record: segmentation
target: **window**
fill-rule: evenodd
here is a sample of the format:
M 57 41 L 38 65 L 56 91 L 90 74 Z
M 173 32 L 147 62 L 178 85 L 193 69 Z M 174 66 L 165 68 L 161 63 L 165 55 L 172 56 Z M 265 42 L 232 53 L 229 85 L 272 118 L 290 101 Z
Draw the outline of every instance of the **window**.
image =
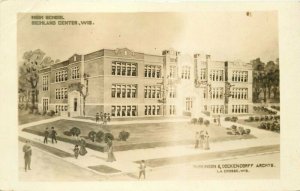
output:
M 170 110 L 169 111 L 170 115 L 175 115 L 176 114 L 175 105 L 171 105 L 169 106 Z
M 224 74 L 223 70 L 210 70 L 210 80 L 213 81 L 223 81 L 224 77 L 223 74 L 224 76 L 223 72 Z
M 114 116 L 121 117 L 126 117 L 137 116 L 137 106 L 133 105 L 126 105 L 120 106 L 116 105 L 112 105 L 111 108 L 111 116 L 116 117 Z
M 145 110 L 144 114 L 147 115 L 153 115 L 153 116 L 157 115 L 161 115 L 160 110 L 160 106 L 158 105 L 145 105 Z
M 176 78 L 176 66 L 170 66 L 170 70 L 169 77 L 172 79 Z
M 184 79 L 190 79 L 190 66 L 183 66 L 182 69 L 181 74 L 181 78 Z
M 72 79 L 79 79 L 80 75 L 79 74 L 79 68 L 80 67 L 76 66 L 71 69 L 72 73 Z
M 170 88 L 169 86 L 169 98 L 175 98 L 176 96 L 176 91 L 175 87 L 171 86 Z
M 223 93 L 224 95 L 223 90 L 223 88 L 221 87 L 217 88 L 211 88 L 211 92 L 210 93 L 211 99 L 223 99 Z
M 206 69 L 203 69 L 203 67 L 200 71 L 200 80 L 206 80 Z
M 161 90 L 160 86 L 155 86 L 156 85 L 152 86 L 145 86 L 144 91 L 144 98 L 160 98 Z
M 43 111 L 48 111 L 49 99 L 47 98 L 43 98 Z
M 67 99 L 68 97 L 68 89 L 66 88 L 57 88 L 59 89 L 55 89 L 55 98 L 58 99 Z
M 232 95 L 232 98 L 235 99 L 248 99 L 248 88 L 232 88 L 232 93 L 231 91 Z
M 248 71 L 236 71 L 238 70 L 232 72 L 232 81 L 237 82 L 247 82 L 248 80 Z
M 49 85 L 48 79 L 48 75 L 44 75 L 43 77 L 42 75 L 42 90 L 44 91 L 48 91 L 48 83 Z
M 211 112 L 214 114 L 220 114 L 224 113 L 224 105 L 211 105 Z
M 62 111 L 68 111 L 68 106 L 66 105 L 55 105 L 55 113 L 58 113 Z
M 193 104 L 192 99 L 193 98 L 188 97 L 186 99 L 186 111 L 191 111 L 192 107 L 192 102 Z
M 123 76 L 137 76 L 137 63 L 120 62 L 114 61 L 112 63 L 112 75 Z
M 232 113 L 248 113 L 248 105 L 232 105 Z
M 137 86 L 137 84 L 112 84 L 111 93 L 112 98 L 136 98 Z
M 63 70 L 55 72 L 55 82 L 61 82 L 69 80 L 68 79 L 68 74 L 67 70 Z
M 144 77 L 151 78 L 161 78 L 161 66 L 153 65 L 145 65 L 144 72 Z

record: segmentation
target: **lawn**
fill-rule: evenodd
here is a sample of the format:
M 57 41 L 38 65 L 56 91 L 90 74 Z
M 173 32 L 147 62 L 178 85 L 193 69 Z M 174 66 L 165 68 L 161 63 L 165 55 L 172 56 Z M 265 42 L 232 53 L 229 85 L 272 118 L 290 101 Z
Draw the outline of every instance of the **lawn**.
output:
M 87 138 L 88 133 L 92 130 L 96 132 L 100 130 L 104 132 L 111 132 L 115 138 L 118 138 L 119 132 L 123 130 L 127 131 L 131 134 L 127 141 L 114 141 L 115 150 L 126 150 L 146 148 L 151 148 L 159 146 L 164 146 L 180 144 L 189 144 L 194 143 L 195 131 L 199 131 L 200 127 L 199 125 L 193 125 L 189 123 L 184 122 L 178 123 L 162 123 L 140 124 L 118 125 L 108 125 L 107 128 L 103 128 L 98 124 L 86 122 L 81 122 L 69 120 L 59 120 L 54 122 L 30 127 L 23 129 L 25 131 L 36 134 L 42 136 L 46 127 L 52 128 L 50 127 L 54 126 L 58 133 L 58 138 L 64 141 L 71 142 L 68 140 L 73 140 L 74 143 L 75 138 L 64 135 L 64 131 L 69 131 L 73 127 L 77 127 L 81 129 L 81 136 Z M 222 127 L 216 126 L 212 124 L 206 128 L 209 133 L 211 142 L 234 140 L 237 139 L 244 139 L 255 138 L 255 136 L 251 135 L 236 136 L 228 135 L 226 129 Z M 87 139 L 88 147 L 91 146 L 93 150 L 95 146 L 99 147 L 103 147 L 106 145 L 103 143 L 94 143 Z M 101 151 L 104 149 L 95 149 Z
M 30 115 L 29 110 L 19 110 L 18 113 L 19 125 L 20 125 L 33 122 L 44 120 L 46 119 L 53 118 L 53 117 L 46 115 L 45 116 L 36 114 L 31 114 Z

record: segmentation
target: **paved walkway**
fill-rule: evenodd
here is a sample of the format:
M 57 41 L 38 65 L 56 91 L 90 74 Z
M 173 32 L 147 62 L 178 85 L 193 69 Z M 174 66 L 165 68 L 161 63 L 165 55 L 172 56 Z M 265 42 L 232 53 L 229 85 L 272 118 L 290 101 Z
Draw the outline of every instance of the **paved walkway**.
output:
M 211 143 L 211 150 L 206 150 L 194 149 L 194 145 L 187 145 L 162 147 L 143 149 L 115 152 L 115 154 L 117 161 L 112 163 L 106 161 L 107 157 L 107 153 L 98 152 L 87 148 L 88 153 L 84 156 L 79 156 L 78 160 L 73 157 L 65 157 L 61 159 L 86 169 L 102 175 L 108 175 L 93 170 L 89 168 L 91 166 L 104 165 L 121 171 L 121 173 L 134 173 L 138 171 L 138 165 L 134 161 L 155 159 L 159 158 L 174 157 L 199 154 L 233 150 L 254 147 L 273 145 L 279 145 L 280 143 L 279 139 L 280 135 L 277 133 L 256 128 L 250 126 L 242 125 L 243 127 L 251 129 L 251 133 L 258 138 L 256 139 L 233 140 L 231 141 Z M 59 117 L 54 118 L 28 124 L 21 125 L 19 129 L 19 136 L 23 138 L 31 140 L 38 143 L 43 144 L 43 137 L 22 131 L 23 128 L 31 126 L 50 122 L 62 119 L 89 122 L 94 122 L 90 120 Z M 72 144 L 59 141 L 57 144 L 48 143 L 48 146 L 54 147 L 62 151 L 73 154 L 74 145 Z M 143 123 L 172 122 L 174 122 L 174 118 L 170 120 L 153 120 L 131 121 L 119 121 L 111 122 L 111 124 L 120 124 Z M 229 127 L 232 125 L 241 125 L 239 124 L 222 120 L 221 123 L 223 127 Z M 114 174 L 120 174 L 119 172 Z M 183 119 L 177 120 L 182 121 Z

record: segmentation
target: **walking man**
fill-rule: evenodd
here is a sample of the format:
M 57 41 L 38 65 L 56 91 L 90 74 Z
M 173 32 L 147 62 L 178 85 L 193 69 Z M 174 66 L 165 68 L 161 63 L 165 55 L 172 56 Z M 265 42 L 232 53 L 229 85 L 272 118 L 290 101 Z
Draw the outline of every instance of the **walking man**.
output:
M 139 171 L 139 179 L 140 181 L 142 174 L 145 180 L 145 171 L 146 167 L 145 162 L 143 159 L 140 164 Z
M 24 156 L 25 164 L 25 172 L 28 170 L 26 169 L 31 170 L 31 166 L 30 168 L 31 162 L 31 158 L 32 152 L 30 144 L 31 143 L 27 140 L 25 145 L 23 147 Z
M 101 111 L 100 116 L 101 121 L 103 121 L 103 117 L 104 117 L 102 112 Z
M 96 123 L 99 123 L 99 113 L 97 111 L 96 116 Z
M 44 144 L 47 144 L 48 142 L 48 138 L 49 134 L 48 127 L 46 127 L 46 129 L 44 133 Z
M 50 128 L 52 129 L 51 133 L 52 143 L 53 144 L 55 140 L 55 143 L 57 143 L 57 141 L 56 137 L 57 133 L 54 129 L 54 127 Z

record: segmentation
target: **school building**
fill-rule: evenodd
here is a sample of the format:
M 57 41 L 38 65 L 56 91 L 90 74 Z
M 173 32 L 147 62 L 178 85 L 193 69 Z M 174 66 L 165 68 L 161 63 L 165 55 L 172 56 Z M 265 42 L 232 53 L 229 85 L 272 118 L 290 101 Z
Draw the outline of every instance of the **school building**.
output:
M 192 57 L 173 50 L 164 50 L 161 55 L 154 55 L 136 52 L 126 48 L 113 50 L 104 49 L 83 55 L 75 54 L 67 60 L 52 65 L 39 71 L 40 76 L 39 91 L 39 102 L 38 106 L 40 111 L 48 111 L 52 110 L 59 115 L 78 116 L 95 116 L 96 112 L 110 113 L 112 117 L 177 116 L 187 115 L 196 116 L 201 112 L 213 115 L 239 114 L 251 112 L 252 98 L 252 65 L 236 62 L 219 62 L 210 60 L 210 56 L 196 54 Z

